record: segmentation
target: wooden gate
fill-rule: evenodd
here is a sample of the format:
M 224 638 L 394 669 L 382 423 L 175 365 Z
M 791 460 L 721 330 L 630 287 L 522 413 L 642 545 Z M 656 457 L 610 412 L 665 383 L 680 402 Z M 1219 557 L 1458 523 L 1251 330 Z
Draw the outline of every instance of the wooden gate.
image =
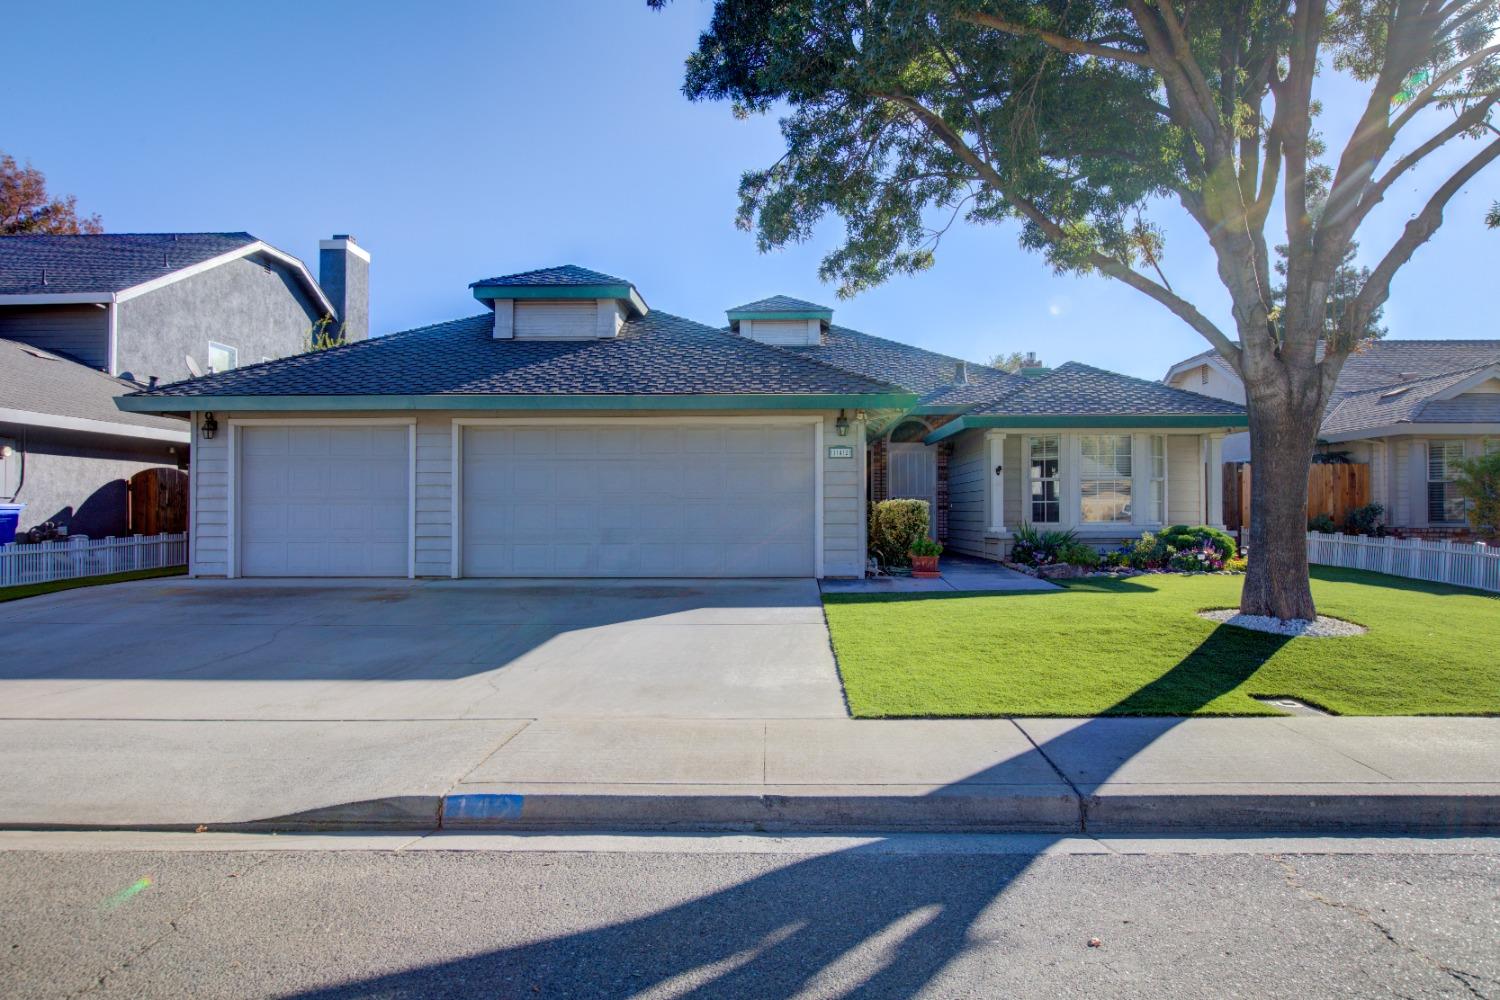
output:
M 164 467 L 144 469 L 132 476 L 129 484 L 131 533 L 138 535 L 154 535 L 166 533 L 181 533 L 187 531 L 188 515 L 188 473 L 179 469 Z
M 1315 464 L 1309 466 L 1307 519 L 1323 514 L 1331 515 L 1337 528 L 1343 526 L 1349 513 L 1370 503 L 1370 481 L 1368 464 Z M 1250 463 L 1226 463 L 1224 467 L 1225 483 L 1224 497 L 1226 526 L 1233 530 L 1248 530 L 1250 522 L 1252 469 Z M 1235 482 L 1231 491 L 1231 478 Z

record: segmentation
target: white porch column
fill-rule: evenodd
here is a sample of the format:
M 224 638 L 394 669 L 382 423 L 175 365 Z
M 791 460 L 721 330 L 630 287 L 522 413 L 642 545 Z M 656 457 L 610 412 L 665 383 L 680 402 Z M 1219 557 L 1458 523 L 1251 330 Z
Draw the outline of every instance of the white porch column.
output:
M 1206 494 L 1208 507 L 1205 523 L 1212 527 L 1221 529 L 1225 528 L 1223 514 L 1223 500 L 1222 449 L 1224 433 L 1216 433 L 1208 435 L 1206 472 L 1208 479 Z
M 1003 432 L 991 430 L 985 433 L 988 454 L 987 475 L 989 486 L 990 507 L 989 532 L 1000 535 L 1006 531 L 1004 520 L 1004 445 L 1007 435 Z

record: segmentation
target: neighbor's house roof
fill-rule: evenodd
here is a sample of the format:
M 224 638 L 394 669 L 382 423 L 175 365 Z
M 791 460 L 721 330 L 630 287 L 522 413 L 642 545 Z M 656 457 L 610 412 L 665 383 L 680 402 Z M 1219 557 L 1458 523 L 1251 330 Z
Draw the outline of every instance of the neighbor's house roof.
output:
M 1457 425 L 1500 424 L 1500 393 L 1468 393 L 1475 387 L 1491 380 L 1500 380 L 1500 360 L 1493 363 L 1348 393 L 1335 401 L 1324 419 L 1320 436 L 1332 442 L 1376 434 L 1418 429 L 1439 432 Z
M 1020 383 L 941 427 L 926 439 L 930 443 L 971 428 L 1036 427 L 1246 427 L 1246 410 L 1238 404 L 1070 361 L 1042 376 L 1016 380 Z
M 116 397 L 139 388 L 137 384 L 119 379 L 30 345 L 0 338 L 0 423 L 186 443 L 190 437 L 186 423 L 180 419 L 120 411 L 115 404 Z
M 919 395 L 918 412 L 955 412 L 993 398 L 1000 392 L 1026 384 L 1029 380 L 994 368 L 839 326 L 832 326 L 825 332 L 822 345 L 782 346 L 777 349 L 816 359 L 855 373 L 905 387 Z M 964 365 L 965 383 L 958 382 L 959 365 Z
M 244 232 L 227 233 L 142 233 L 10 236 L 0 239 L 0 305 L 124 301 L 172 282 L 231 261 L 257 254 L 286 266 L 296 274 L 313 300 L 331 316 L 334 310 L 323 291 L 300 260 Z
M 253 365 L 137 393 L 120 401 L 123 408 L 148 412 L 208 409 L 572 408 L 665 409 L 751 407 L 910 406 L 916 396 L 897 385 L 866 377 L 657 310 L 625 322 L 618 337 L 584 340 L 494 339 L 491 313 L 388 335 L 328 350 Z
M 1335 396 L 1398 383 L 1415 378 L 1465 370 L 1500 360 L 1500 340 L 1383 339 L 1368 343 L 1346 360 L 1334 390 Z M 1238 381 L 1239 376 L 1217 351 L 1209 350 L 1172 365 L 1163 381 L 1205 363 L 1211 364 Z

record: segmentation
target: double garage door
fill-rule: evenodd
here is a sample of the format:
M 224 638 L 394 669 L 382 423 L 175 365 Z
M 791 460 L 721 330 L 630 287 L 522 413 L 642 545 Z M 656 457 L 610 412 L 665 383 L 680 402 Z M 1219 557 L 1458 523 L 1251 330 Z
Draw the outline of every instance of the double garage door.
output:
M 711 577 L 810 576 L 816 572 L 816 444 L 812 425 L 732 422 L 656 424 L 618 421 L 604 424 L 480 424 L 463 426 L 459 433 L 456 574 L 468 577 Z M 411 430 L 407 425 L 247 426 L 239 427 L 238 515 L 239 573 L 245 576 L 407 576 L 412 556 Z

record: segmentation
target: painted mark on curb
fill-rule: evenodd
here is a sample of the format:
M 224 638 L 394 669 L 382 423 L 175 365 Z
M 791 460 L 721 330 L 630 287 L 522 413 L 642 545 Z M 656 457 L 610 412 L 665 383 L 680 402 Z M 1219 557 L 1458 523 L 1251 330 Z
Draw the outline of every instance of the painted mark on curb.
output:
M 443 802 L 442 821 L 445 825 L 448 821 L 491 821 L 520 819 L 524 808 L 524 796 L 517 794 L 462 794 L 446 796 Z

